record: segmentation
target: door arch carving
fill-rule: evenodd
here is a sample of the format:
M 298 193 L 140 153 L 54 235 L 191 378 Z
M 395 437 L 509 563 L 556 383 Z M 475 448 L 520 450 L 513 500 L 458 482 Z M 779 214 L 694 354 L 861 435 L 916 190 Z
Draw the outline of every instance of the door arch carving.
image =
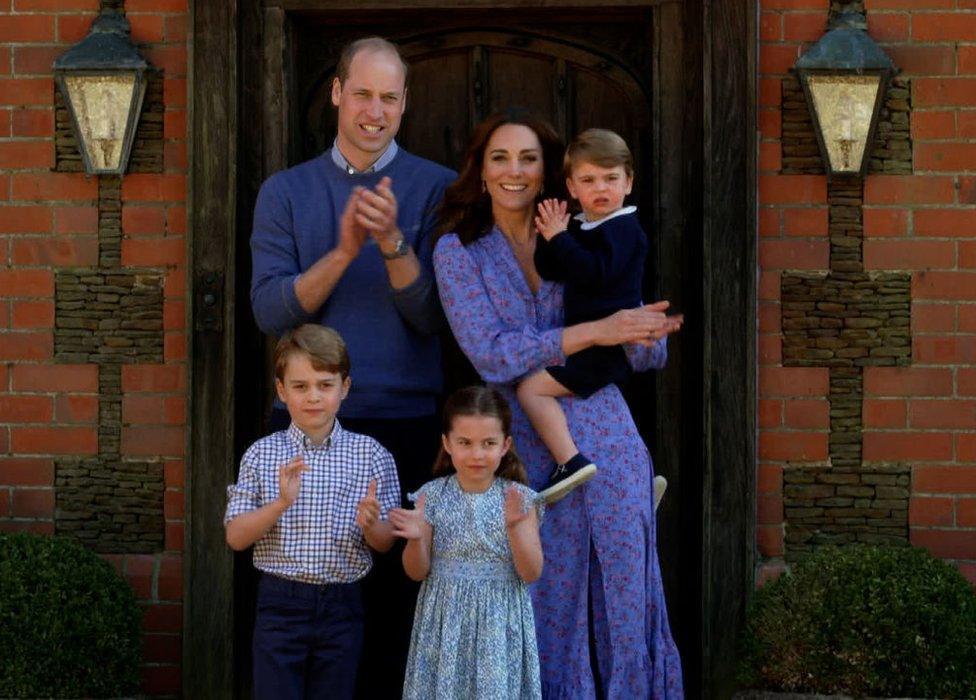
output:
M 407 111 L 398 140 L 408 151 L 457 168 L 472 128 L 488 114 L 511 105 L 524 106 L 550 120 L 565 141 L 584 128 L 599 126 L 617 131 L 633 146 L 637 164 L 645 161 L 640 156 L 648 146 L 651 111 L 649 86 L 638 77 L 638 71 L 622 59 L 579 42 L 504 29 L 475 30 L 463 28 L 410 37 L 394 38 L 410 68 Z M 299 135 L 301 160 L 316 155 L 329 146 L 337 124 L 329 95 L 337 61 L 334 56 L 331 63 L 324 65 L 308 89 L 302 104 Z M 423 119 L 412 119 L 409 115 L 418 103 L 423 103 Z

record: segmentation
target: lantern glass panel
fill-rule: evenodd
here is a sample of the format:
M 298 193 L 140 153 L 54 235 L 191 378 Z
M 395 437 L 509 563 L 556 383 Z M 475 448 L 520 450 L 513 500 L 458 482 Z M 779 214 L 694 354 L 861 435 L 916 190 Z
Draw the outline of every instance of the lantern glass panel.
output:
M 876 101 L 881 82 L 880 75 L 807 75 L 808 87 L 819 122 L 824 146 L 829 157 L 831 170 L 836 173 L 859 174 L 865 153 Z
M 83 144 L 88 154 L 89 161 L 94 171 L 113 171 L 119 169 L 125 143 L 126 130 L 136 84 L 136 74 L 131 72 L 100 75 L 87 75 L 65 76 L 64 82 L 72 104 Z

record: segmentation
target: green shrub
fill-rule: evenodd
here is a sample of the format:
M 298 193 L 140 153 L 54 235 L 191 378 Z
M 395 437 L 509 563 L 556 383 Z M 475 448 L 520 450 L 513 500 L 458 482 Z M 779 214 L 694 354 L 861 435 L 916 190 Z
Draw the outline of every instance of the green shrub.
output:
M 740 683 L 745 687 L 796 692 L 924 698 L 976 698 L 976 594 L 956 568 L 917 548 L 857 546 L 822 548 L 754 595 L 740 642 Z
M 101 697 L 131 694 L 139 682 L 141 616 L 131 589 L 108 562 L 71 539 L 24 534 L 0 535 L 0 697 Z

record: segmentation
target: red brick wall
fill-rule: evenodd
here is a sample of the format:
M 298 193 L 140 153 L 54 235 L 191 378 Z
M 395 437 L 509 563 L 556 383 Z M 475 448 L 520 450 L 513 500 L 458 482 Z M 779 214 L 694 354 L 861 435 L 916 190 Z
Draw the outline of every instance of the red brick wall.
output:
M 97 264 L 97 181 L 82 174 L 55 173 L 52 60 L 86 34 L 99 5 L 98 0 L 0 0 L 0 335 L 0 529 L 54 532 L 54 459 L 64 454 L 94 454 L 97 448 L 98 366 L 66 365 L 53 362 L 54 272 L 58 266 L 85 266 Z M 126 0 L 133 37 L 151 63 L 164 71 L 164 173 L 126 175 L 122 192 L 123 264 L 164 270 L 164 362 L 160 365 L 123 367 L 123 455 L 163 461 L 165 476 L 165 550 L 160 553 L 108 557 L 134 588 L 144 609 L 144 691 L 153 694 L 177 694 L 180 687 L 180 649 L 184 512 L 184 448 L 186 428 L 186 210 L 187 0 Z
M 911 542 L 953 562 L 976 584 L 976 108 L 976 0 L 865 0 L 870 35 L 882 45 L 912 84 L 913 175 L 869 175 L 865 181 L 864 269 L 912 271 L 912 365 L 904 368 L 866 368 L 864 373 L 863 454 L 864 462 L 904 462 L 913 466 L 909 527 Z M 760 0 L 759 129 L 759 260 L 759 385 L 758 546 L 762 559 L 760 581 L 782 568 L 784 547 L 783 466 L 788 462 L 823 462 L 828 457 L 827 369 L 783 367 L 780 334 L 780 274 L 783 269 L 826 270 L 828 257 L 826 183 L 824 175 L 781 175 L 780 81 L 806 47 L 824 33 L 829 0 Z

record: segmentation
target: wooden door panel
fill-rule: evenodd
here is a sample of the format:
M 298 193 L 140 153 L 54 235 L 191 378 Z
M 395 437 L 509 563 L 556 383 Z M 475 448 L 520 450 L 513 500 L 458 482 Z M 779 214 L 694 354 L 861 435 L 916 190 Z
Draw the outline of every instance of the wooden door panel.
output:
M 426 54 L 410 59 L 410 67 L 407 109 L 397 141 L 410 151 L 440 163 L 456 166 L 462 158 L 471 124 L 475 121 L 469 97 L 472 91 L 471 52 L 470 47 L 460 47 L 451 51 Z
M 524 107 L 552 121 L 557 111 L 556 107 L 557 101 L 563 99 L 557 90 L 556 60 L 552 57 L 521 51 L 510 51 L 495 49 L 487 52 L 488 88 L 487 108 L 489 113 L 505 109 L 512 106 Z

